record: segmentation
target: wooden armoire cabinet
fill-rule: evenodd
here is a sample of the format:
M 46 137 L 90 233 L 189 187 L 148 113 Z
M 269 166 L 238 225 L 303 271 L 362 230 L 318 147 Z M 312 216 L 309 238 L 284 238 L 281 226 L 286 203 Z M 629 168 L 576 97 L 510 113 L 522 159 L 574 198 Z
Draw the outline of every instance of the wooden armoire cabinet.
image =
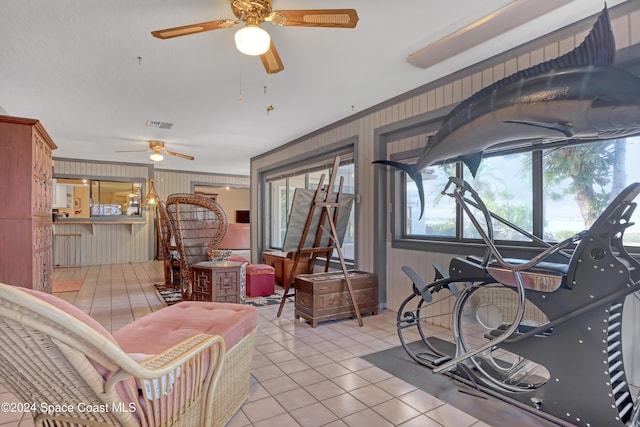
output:
M 51 292 L 53 268 L 52 259 L 52 167 L 52 150 L 57 148 L 51 138 L 38 120 L 0 115 L 0 282 L 13 285 Z

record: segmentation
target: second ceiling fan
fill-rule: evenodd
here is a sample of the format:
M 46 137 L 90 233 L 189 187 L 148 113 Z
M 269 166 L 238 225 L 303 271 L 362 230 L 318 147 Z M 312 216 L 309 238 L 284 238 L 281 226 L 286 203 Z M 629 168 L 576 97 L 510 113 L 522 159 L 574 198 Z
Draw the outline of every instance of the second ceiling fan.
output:
M 354 28 L 359 20 L 355 9 L 284 10 L 272 10 L 272 0 L 230 0 L 232 12 L 238 20 L 223 19 L 150 32 L 156 38 L 165 39 L 231 27 L 243 21 L 246 25 L 236 32 L 235 39 L 237 48 L 243 53 L 250 55 L 259 55 L 267 73 L 272 74 L 282 71 L 284 66 L 270 36 L 260 25 L 265 21 L 280 26 L 294 26 L 336 28 Z
M 181 158 L 188 160 L 194 160 L 196 157 L 189 155 L 170 151 L 165 148 L 165 141 L 150 140 L 149 143 L 149 150 L 118 150 L 114 152 L 151 152 L 149 159 L 155 162 L 162 161 L 165 154 Z

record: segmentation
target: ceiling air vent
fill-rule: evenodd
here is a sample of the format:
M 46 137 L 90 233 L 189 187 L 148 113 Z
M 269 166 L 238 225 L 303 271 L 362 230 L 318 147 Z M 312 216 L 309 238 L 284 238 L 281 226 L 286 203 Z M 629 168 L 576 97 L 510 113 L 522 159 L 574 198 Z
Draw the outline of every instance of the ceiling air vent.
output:
M 165 122 L 159 121 L 147 120 L 146 125 L 146 127 L 155 128 L 166 129 L 170 129 L 172 128 L 174 124 L 172 123 Z

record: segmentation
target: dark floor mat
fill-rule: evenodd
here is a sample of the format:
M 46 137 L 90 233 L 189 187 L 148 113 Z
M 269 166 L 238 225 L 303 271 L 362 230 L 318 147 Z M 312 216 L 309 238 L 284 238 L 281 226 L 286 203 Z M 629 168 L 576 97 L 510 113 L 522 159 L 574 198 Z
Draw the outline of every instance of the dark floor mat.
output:
M 444 375 L 432 373 L 428 368 L 417 363 L 410 357 L 402 347 L 399 346 L 361 357 L 372 364 L 384 370 L 462 411 L 493 427 L 549 427 L 559 425 L 485 393 L 471 388 Z M 411 343 L 410 346 L 422 344 L 420 343 Z

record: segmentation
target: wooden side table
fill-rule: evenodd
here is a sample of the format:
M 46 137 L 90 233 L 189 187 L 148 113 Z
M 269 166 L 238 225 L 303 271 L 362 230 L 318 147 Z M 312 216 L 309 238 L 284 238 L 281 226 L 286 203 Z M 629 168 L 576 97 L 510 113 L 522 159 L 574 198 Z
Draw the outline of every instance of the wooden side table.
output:
M 263 254 L 263 263 L 271 266 L 275 268 L 275 281 L 285 286 L 285 280 L 288 280 L 290 284 L 294 282 L 294 278 L 299 274 L 306 274 L 310 273 L 310 266 L 311 258 L 301 258 L 295 272 L 291 271 L 293 270 L 294 259 L 288 258 L 286 252 L 264 251 Z
M 192 300 L 197 301 L 207 301 L 222 302 L 241 303 L 245 303 L 246 285 L 246 264 L 242 262 L 226 261 L 210 261 L 195 264 L 190 267 L 193 286 Z

